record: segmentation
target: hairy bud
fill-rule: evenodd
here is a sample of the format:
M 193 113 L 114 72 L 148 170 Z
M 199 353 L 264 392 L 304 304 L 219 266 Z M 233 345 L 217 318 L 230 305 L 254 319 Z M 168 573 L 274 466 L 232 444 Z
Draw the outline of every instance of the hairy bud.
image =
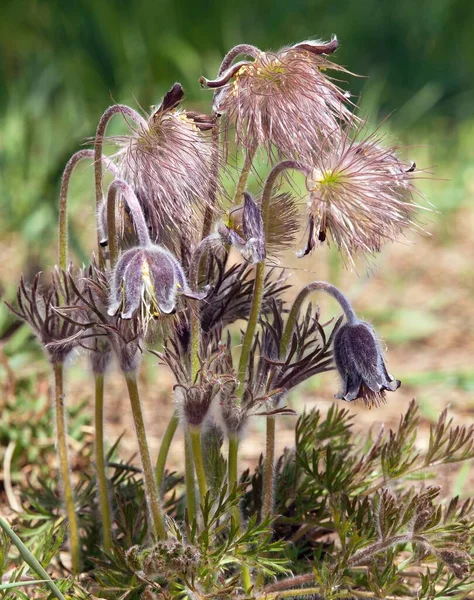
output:
M 368 323 L 359 321 L 352 323 L 346 323 L 339 330 L 334 339 L 334 357 L 336 365 L 342 380 L 343 388 L 340 394 L 335 397 L 350 401 L 362 398 L 368 406 L 376 405 L 385 399 L 385 391 L 396 391 L 400 385 L 400 381 L 396 380 L 388 373 L 385 365 L 381 348 L 375 333 Z

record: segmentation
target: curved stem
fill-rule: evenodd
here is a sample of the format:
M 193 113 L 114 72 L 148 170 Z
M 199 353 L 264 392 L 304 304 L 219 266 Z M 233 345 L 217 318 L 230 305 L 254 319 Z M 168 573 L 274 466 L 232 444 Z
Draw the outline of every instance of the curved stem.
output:
M 155 468 L 155 477 L 160 495 L 162 491 L 166 462 L 171 444 L 180 421 L 178 411 L 175 411 L 169 422 L 166 430 L 162 438 L 159 452 Z
M 67 431 L 64 398 L 63 365 L 56 362 L 53 366 L 55 389 L 55 406 L 57 445 L 60 473 L 62 482 L 64 499 L 69 528 L 69 536 L 72 561 L 72 571 L 76 576 L 80 570 L 80 542 L 78 524 L 75 509 L 73 491 L 70 472 L 67 444 Z
M 150 515 L 152 536 L 158 539 L 166 539 L 166 533 L 159 495 L 151 460 L 146 434 L 135 371 L 130 372 L 124 372 L 130 399 L 143 472 L 145 495 Z
M 70 181 L 73 171 L 79 162 L 87 158 L 93 159 L 96 155 L 93 149 L 84 149 L 75 153 L 68 161 L 62 175 L 60 190 L 59 209 L 59 229 L 58 252 L 58 262 L 60 269 L 66 270 L 67 266 L 68 240 L 68 194 Z M 103 155 L 101 155 L 99 161 L 104 163 L 107 169 L 115 176 L 118 174 L 114 164 Z
M 309 284 L 302 289 L 297 296 L 290 311 L 282 337 L 280 345 L 280 357 L 285 358 L 294 328 L 296 322 L 302 305 L 308 294 L 318 290 L 323 291 L 335 298 L 343 310 L 345 314 L 348 324 L 354 324 L 357 320 L 356 315 L 347 297 L 336 287 L 329 283 L 322 281 L 317 281 Z
M 122 194 L 130 210 L 133 224 L 137 233 L 139 245 L 144 246 L 150 246 L 151 242 L 148 229 L 142 209 L 136 196 L 129 184 L 120 179 L 115 179 L 109 187 L 107 195 L 107 224 L 109 243 L 109 256 L 112 269 L 115 265 L 118 257 L 119 247 L 116 226 L 116 198 L 118 190 Z
M 96 373 L 95 376 L 95 458 L 97 475 L 99 498 L 100 513 L 102 524 L 103 546 L 106 551 L 111 550 L 112 540 L 112 527 L 107 477 L 106 474 L 106 465 L 104 447 L 104 417 L 103 413 L 104 401 L 104 375 Z
M 195 488 L 194 465 L 190 436 L 188 431 L 185 431 L 185 436 L 184 440 L 185 448 L 185 477 L 186 499 L 186 503 L 189 521 L 191 524 L 196 517 L 196 501 Z
M 239 44 L 234 47 L 227 53 L 222 61 L 218 72 L 218 76 L 222 75 L 231 65 L 234 59 L 241 55 L 245 55 L 250 56 L 255 59 L 259 58 L 262 53 L 260 49 L 255 46 L 248 44 Z
M 208 491 L 202 451 L 201 440 L 201 427 L 190 427 L 190 435 L 192 447 L 197 478 L 201 502 L 203 505 Z
M 244 391 L 244 384 L 247 371 L 249 358 L 260 313 L 264 289 L 264 262 L 257 264 L 256 273 L 254 283 L 252 303 L 247 328 L 245 334 L 240 357 L 238 371 L 238 376 L 240 384 L 240 399 Z M 308 168 L 298 161 L 283 161 L 274 166 L 265 183 L 262 195 L 261 208 L 261 212 L 264 228 L 265 240 L 267 237 L 269 222 L 269 211 L 271 198 L 273 187 L 278 176 L 284 171 L 290 169 L 300 170 L 305 174 L 309 172 Z
M 94 147 L 95 182 L 96 210 L 98 211 L 103 196 L 102 187 L 102 165 L 101 158 L 102 154 L 103 142 L 110 119 L 117 114 L 121 114 L 125 118 L 129 118 L 133 121 L 140 127 L 147 128 L 147 121 L 138 113 L 126 105 L 121 105 L 117 104 L 110 107 L 104 112 L 100 119 L 96 132 Z M 97 227 L 97 240 L 98 246 L 99 266 L 103 267 L 105 263 L 105 259 L 103 250 L 100 244 L 100 231 Z

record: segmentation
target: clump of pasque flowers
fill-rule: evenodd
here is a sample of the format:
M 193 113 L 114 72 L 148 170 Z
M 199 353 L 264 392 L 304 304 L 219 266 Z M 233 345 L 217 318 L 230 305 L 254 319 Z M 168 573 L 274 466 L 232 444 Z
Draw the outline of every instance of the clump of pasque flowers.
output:
M 241 44 L 228 52 L 214 80 L 201 78 L 201 85 L 214 92 L 210 116 L 183 109 L 184 88 L 176 82 L 146 118 L 123 104 L 109 107 L 100 118 L 93 149 L 74 154 L 63 175 L 60 203 L 60 266 L 49 290 L 41 290 L 37 276 L 30 287 L 22 279 L 14 312 L 33 328 L 56 370 L 56 405 L 64 413 L 61 364 L 77 345 L 90 353 L 95 381 L 98 440 L 103 438 L 103 390 L 113 353 L 127 382 L 144 482 L 150 544 L 140 551 L 139 564 L 132 567 L 149 577 L 191 577 L 200 594 L 212 596 L 210 584 L 196 583 L 203 558 L 192 545 L 168 539 L 170 523 L 161 499 L 167 455 L 177 427 L 184 426 L 186 529 L 199 533 L 203 517 L 200 507 L 209 506 L 209 481 L 216 481 L 216 473 L 205 472 L 212 461 L 204 460 L 202 439 L 210 430 L 229 440 L 225 489 L 237 490 L 239 450 L 249 419 L 267 419 L 261 517 L 273 516 L 275 417 L 292 412 L 288 393 L 308 379 L 335 368 L 343 385 L 338 397 L 349 402 L 361 399 L 370 407 L 384 401 L 386 392 L 395 392 L 401 383 L 388 373 L 380 342 L 372 326 L 357 317 L 345 294 L 328 282 L 316 281 L 303 288 L 291 303 L 283 296 L 289 285 L 286 275 L 266 267 L 306 232 L 307 242 L 301 254 L 314 272 L 319 243 L 334 242 L 344 260 L 380 251 L 384 243 L 395 239 L 411 225 L 416 208 L 413 198 L 413 163 L 406 163 L 377 134 L 367 135 L 339 79 L 350 72 L 328 58 L 338 49 L 336 38 L 328 42 L 306 41 L 271 52 Z M 82 271 L 66 270 L 67 242 L 67 192 L 69 179 L 77 161 L 94 157 L 98 253 Z M 151 342 L 162 345 L 157 373 L 169 367 L 176 380 L 173 387 L 176 409 L 162 442 L 156 468 L 152 464 L 137 382 L 141 357 Z M 96 444 L 96 463 L 105 550 L 110 551 L 116 532 L 112 524 L 103 444 Z M 344 317 L 321 324 L 319 310 L 306 301 L 312 292 L 324 292 L 337 299 Z M 246 159 L 234 194 L 224 194 L 220 168 L 236 164 L 229 157 L 233 142 Z M 283 179 L 298 170 L 304 175 L 308 192 L 305 219 L 302 225 L 293 191 L 281 189 Z M 65 486 L 75 574 L 80 570 L 80 550 L 71 484 Z M 266 153 L 268 169 L 258 193 L 250 194 L 245 187 L 257 153 Z M 223 533 L 228 524 L 234 533 L 243 528 L 239 507 L 236 502 L 228 511 L 229 523 L 220 523 Z M 105 131 L 112 116 L 123 115 L 127 133 L 110 138 Z M 243 591 L 263 584 L 258 575 L 253 582 L 241 563 Z M 69 480 L 65 431 L 62 427 L 62 476 Z M 105 192 L 102 176 L 104 162 L 114 179 Z M 108 156 L 102 153 L 104 146 L 115 147 Z M 233 565 L 234 588 L 240 578 Z M 130 565 L 135 554 L 126 554 Z M 236 138 L 229 142 L 232 128 Z

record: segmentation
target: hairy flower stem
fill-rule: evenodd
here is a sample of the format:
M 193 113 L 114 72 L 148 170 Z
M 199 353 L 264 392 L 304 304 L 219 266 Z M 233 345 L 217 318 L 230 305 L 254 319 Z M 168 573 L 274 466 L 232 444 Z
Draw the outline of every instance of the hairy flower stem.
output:
M 308 588 L 297 588 L 268 594 L 267 592 L 262 595 L 256 596 L 256 600 L 278 600 L 284 598 L 309 597 L 315 598 L 322 600 L 322 596 L 317 595 L 321 593 L 321 588 L 317 587 L 312 587 Z
M 272 513 L 273 508 L 274 488 L 274 469 L 275 447 L 275 438 L 276 428 L 275 417 L 268 415 L 266 421 L 266 439 L 265 466 L 263 476 L 263 492 L 262 515 L 263 518 Z
M 261 51 L 256 47 L 252 45 L 246 44 L 239 44 L 234 47 L 227 53 L 222 61 L 218 72 L 218 76 L 221 76 L 231 65 L 234 59 L 241 55 L 246 55 L 250 56 L 255 59 L 256 59 L 261 55 Z
M 190 436 L 189 432 L 185 431 L 184 447 L 185 449 L 185 478 L 186 500 L 186 504 L 189 522 L 192 523 L 196 516 L 196 499 L 195 486 L 194 465 L 194 461 Z
M 61 480 L 65 505 L 69 528 L 69 537 L 72 562 L 72 571 L 75 576 L 80 572 L 80 542 L 78 524 L 75 509 L 73 491 L 68 457 L 67 440 L 67 432 L 64 399 L 63 363 L 55 363 L 53 366 L 55 389 L 55 409 L 57 441 L 57 447 Z
M 203 227 L 201 239 L 205 239 L 210 234 L 212 227 L 213 213 L 217 198 L 217 192 L 219 175 L 220 153 L 220 135 L 219 126 L 217 120 L 217 116 L 214 116 L 215 122 L 211 132 L 212 138 L 212 175 L 209 188 L 209 202 L 205 210 L 203 221 Z
M 128 205 L 138 239 L 139 244 L 145 247 L 151 244 L 148 228 L 140 205 L 132 188 L 124 181 L 119 179 L 115 179 L 110 186 L 107 195 L 107 224 L 109 244 L 109 255 L 110 265 L 113 270 L 118 259 L 119 249 L 118 237 L 116 227 L 116 202 L 117 192 L 121 193 Z
M 239 439 L 237 435 L 229 435 L 228 462 L 228 481 L 229 491 L 232 491 L 238 482 L 238 457 Z M 251 588 L 252 585 L 249 568 L 243 564 L 242 569 L 241 578 L 243 587 L 246 592 Z M 239 507 L 235 507 L 233 514 L 234 519 L 238 527 L 241 528 L 242 520 Z
M 129 118 L 136 123 L 138 127 L 146 128 L 148 123 L 135 111 L 129 107 L 124 105 L 113 105 L 106 110 L 101 117 L 96 132 L 94 147 L 95 183 L 96 206 L 97 212 L 103 197 L 102 186 L 102 163 L 101 158 L 104 138 L 106 134 L 107 127 L 112 117 L 117 114 L 122 114 L 125 119 Z M 99 265 L 102 269 L 105 263 L 105 258 L 103 250 L 100 244 L 100 232 L 97 226 L 97 239 L 98 247 Z
M 246 152 L 244 164 L 240 173 L 239 179 L 236 188 L 232 205 L 233 206 L 241 205 L 243 194 L 245 190 L 255 154 L 258 147 L 255 145 Z
M 170 447 L 176 431 L 179 425 L 180 420 L 178 411 L 175 411 L 172 416 L 169 422 L 165 432 L 162 438 L 159 452 L 155 468 L 155 477 L 158 489 L 161 495 L 163 488 L 163 482 L 166 463 Z
M 59 229 L 58 252 L 58 262 L 60 269 L 66 270 L 67 266 L 68 242 L 68 196 L 70 180 L 73 172 L 78 163 L 86 158 L 93 159 L 96 153 L 91 149 L 84 149 L 75 153 L 69 160 L 63 172 L 60 189 L 59 210 Z M 114 176 L 117 176 L 117 170 L 115 166 L 105 155 L 101 155 L 99 159 Z
M 296 322 L 298 318 L 301 307 L 308 294 L 314 291 L 323 291 L 335 298 L 340 305 L 344 312 L 348 323 L 353 324 L 357 319 L 354 311 L 350 303 L 344 294 L 337 288 L 331 284 L 323 281 L 315 281 L 304 287 L 299 293 L 295 300 L 288 316 L 285 328 L 282 337 L 280 345 L 280 357 L 285 358 L 291 339 Z
M 104 401 L 104 373 L 95 373 L 95 458 L 98 486 L 100 513 L 102 526 L 103 546 L 106 551 L 111 550 L 112 540 L 112 531 L 111 512 L 108 491 L 108 486 L 106 474 L 106 465 L 104 447 L 104 417 L 103 413 Z
M 155 478 L 147 441 L 143 416 L 135 372 L 124 372 L 130 399 L 142 466 L 143 472 L 145 493 L 150 515 L 152 536 L 157 539 L 166 539 L 166 533 L 158 489 Z
M 200 495 L 201 503 L 204 503 L 208 490 L 204 465 L 201 442 L 201 427 L 192 426 L 190 429 L 190 435 L 192 447 L 197 478 Z

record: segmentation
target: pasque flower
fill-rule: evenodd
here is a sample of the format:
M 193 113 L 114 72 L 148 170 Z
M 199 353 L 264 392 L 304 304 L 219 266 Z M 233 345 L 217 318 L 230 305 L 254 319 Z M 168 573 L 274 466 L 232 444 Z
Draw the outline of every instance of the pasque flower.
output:
M 145 325 L 150 319 L 175 312 L 177 296 L 182 295 L 197 299 L 205 298 L 205 293 L 193 292 L 188 286 L 184 272 L 178 261 L 171 253 L 161 246 L 151 244 L 144 247 L 136 247 L 123 253 L 117 264 L 112 277 L 111 288 L 111 296 L 108 313 L 111 317 L 119 312 L 122 319 L 130 319 L 140 308 L 142 321 Z
M 235 123 L 237 141 L 247 148 L 254 148 L 258 143 L 271 152 L 274 146 L 278 152 L 288 157 L 311 155 L 315 144 L 335 129 L 340 121 L 348 121 L 352 116 L 347 107 L 348 97 L 324 72 L 328 69 L 345 72 L 344 68 L 328 60 L 325 56 L 332 53 L 337 49 L 337 39 L 333 38 L 330 42 L 308 41 L 284 48 L 276 52 L 263 52 L 252 46 L 242 47 L 242 53 L 251 55 L 253 61 L 242 61 L 228 67 L 213 80 L 201 78 L 201 86 L 216 90 L 213 109 L 218 114 L 225 114 L 229 123 Z M 234 56 L 239 54 L 237 46 Z
M 369 253 L 378 252 L 386 241 L 394 240 L 409 224 L 417 207 L 413 200 L 411 179 L 415 164 L 405 164 L 398 158 L 395 147 L 383 147 L 381 140 L 374 134 L 367 136 L 361 141 L 356 141 L 347 128 L 340 134 L 329 137 L 314 158 L 312 171 L 307 178 L 307 186 L 310 193 L 309 205 L 309 236 L 307 246 L 299 255 L 306 255 L 320 242 L 332 238 L 340 250 L 351 260 L 353 255 L 359 251 Z
M 179 235 L 187 234 L 191 239 L 199 228 L 199 217 L 204 209 L 209 206 L 209 182 L 212 175 L 213 156 L 210 138 L 202 133 L 213 126 L 210 117 L 179 109 L 179 105 L 184 95 L 181 85 L 177 83 L 165 95 L 162 102 L 148 118 L 146 122 L 131 129 L 129 135 L 113 138 L 121 146 L 114 158 L 118 162 L 119 176 L 132 186 L 152 229 L 154 239 L 158 238 L 170 247 Z
M 393 378 L 387 371 L 379 341 L 371 326 L 366 322 L 355 320 L 344 324 L 337 332 L 334 339 L 334 357 L 335 363 L 342 380 L 343 390 L 336 397 L 348 401 L 352 401 L 361 398 L 369 406 L 385 401 L 385 391 L 396 391 L 400 385 L 400 381 Z

